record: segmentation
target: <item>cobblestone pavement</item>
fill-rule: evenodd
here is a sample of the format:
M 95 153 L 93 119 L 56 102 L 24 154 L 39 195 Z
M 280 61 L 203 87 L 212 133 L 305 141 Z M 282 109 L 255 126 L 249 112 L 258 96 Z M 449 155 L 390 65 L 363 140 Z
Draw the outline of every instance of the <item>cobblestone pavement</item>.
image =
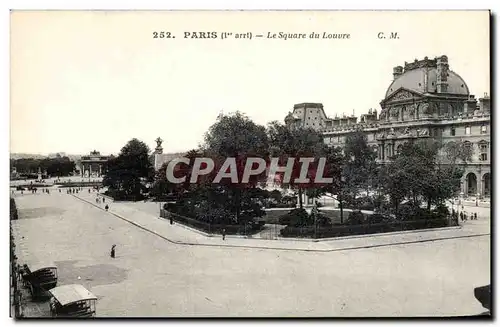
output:
M 172 225 L 139 208 L 121 203 L 111 203 L 111 213 L 95 207 L 95 194 L 79 193 L 92 202 L 85 202 L 65 193 L 16 195 L 20 219 L 12 222 L 20 264 L 51 261 L 58 266 L 59 284 L 81 283 L 98 296 L 97 316 L 112 317 L 166 316 L 170 317 L 259 316 L 263 317 L 304 316 L 394 316 L 463 315 L 478 314 L 485 311 L 473 296 L 473 288 L 490 283 L 490 249 L 489 220 L 468 221 L 463 228 L 439 232 L 433 237 L 447 235 L 447 240 L 366 248 L 362 244 L 384 244 L 390 239 L 396 244 L 409 237 L 414 241 L 428 232 L 321 242 L 298 242 L 267 240 L 228 239 L 224 242 L 218 238 L 209 238 L 181 227 Z M 227 247 L 227 245 L 287 246 L 291 250 Z M 291 243 L 299 249 L 326 250 L 343 249 L 342 251 L 320 252 L 295 251 Z M 117 258 L 110 258 L 109 251 L 112 244 L 117 244 Z M 194 246 L 179 244 L 175 242 L 198 244 Z

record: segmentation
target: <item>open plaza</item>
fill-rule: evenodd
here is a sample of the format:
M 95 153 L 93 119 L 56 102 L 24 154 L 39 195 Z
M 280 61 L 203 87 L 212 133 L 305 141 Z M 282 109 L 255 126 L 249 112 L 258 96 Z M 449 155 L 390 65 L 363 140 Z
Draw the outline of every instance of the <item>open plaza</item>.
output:
M 152 202 L 114 202 L 107 198 L 105 204 L 97 191 L 84 189 L 75 195 L 50 187 L 50 193 L 13 191 L 20 219 L 11 221 L 19 264 L 31 265 L 53 262 L 58 270 L 58 285 L 80 284 L 97 296 L 96 317 L 300 317 L 453 316 L 476 315 L 486 311 L 474 297 L 474 287 L 490 284 L 490 209 L 466 205 L 465 210 L 478 213 L 478 220 L 465 221 L 458 227 L 431 230 L 348 237 L 318 241 L 308 240 L 250 238 L 229 236 L 224 240 L 218 235 L 206 235 L 159 217 L 159 204 Z M 49 302 L 33 302 L 26 298 L 21 302 L 24 316 L 45 316 L 49 314 Z M 109 252 L 112 244 L 116 244 L 116 258 L 111 258 Z

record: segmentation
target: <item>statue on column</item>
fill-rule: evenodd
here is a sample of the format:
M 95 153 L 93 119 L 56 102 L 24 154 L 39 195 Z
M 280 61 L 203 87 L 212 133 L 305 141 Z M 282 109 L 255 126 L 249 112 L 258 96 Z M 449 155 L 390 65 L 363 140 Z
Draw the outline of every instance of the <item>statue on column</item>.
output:
M 155 152 L 158 154 L 162 154 L 163 150 L 162 146 L 161 145 L 163 141 L 159 136 L 155 141 L 157 144 L 156 149 L 155 147 Z

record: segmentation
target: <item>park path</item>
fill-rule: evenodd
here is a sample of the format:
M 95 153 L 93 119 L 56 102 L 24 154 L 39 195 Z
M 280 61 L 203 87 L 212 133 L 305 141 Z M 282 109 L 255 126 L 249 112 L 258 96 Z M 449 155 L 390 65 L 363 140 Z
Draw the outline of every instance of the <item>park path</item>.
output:
M 159 207 L 157 203 L 145 202 L 114 202 L 108 198 L 105 203 L 96 203 L 97 193 L 80 192 L 74 196 L 99 210 L 103 210 L 106 203 L 110 206 L 109 213 L 138 227 L 148 231 L 170 242 L 178 244 L 212 246 L 254 248 L 283 250 L 327 252 L 415 243 L 437 241 L 459 238 L 489 236 L 490 232 L 489 218 L 476 221 L 469 221 L 462 225 L 464 226 L 421 231 L 414 231 L 367 235 L 335 238 L 317 241 L 295 238 L 291 239 L 247 238 L 239 236 L 226 236 L 226 240 L 222 240 L 220 235 L 208 235 L 200 232 L 178 223 L 170 224 L 168 220 L 159 217 Z

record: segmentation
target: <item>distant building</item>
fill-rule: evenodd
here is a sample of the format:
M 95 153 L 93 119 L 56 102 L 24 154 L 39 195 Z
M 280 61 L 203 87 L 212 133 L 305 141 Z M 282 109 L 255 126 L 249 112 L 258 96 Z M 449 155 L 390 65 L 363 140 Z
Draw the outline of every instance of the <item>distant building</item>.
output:
M 104 174 L 103 168 L 104 164 L 111 156 L 105 156 L 100 154 L 100 152 L 93 150 L 90 154 L 86 156 L 82 156 L 80 160 L 80 173 L 82 177 L 100 177 Z
M 396 154 L 403 144 L 412 140 L 429 138 L 437 140 L 445 145 L 452 142 L 462 142 L 473 150 L 472 160 L 464 166 L 465 172 L 461 182 L 461 190 L 465 196 L 476 197 L 491 197 L 490 148 L 490 97 L 486 94 L 477 100 L 469 91 L 467 84 L 458 74 L 450 70 L 447 56 L 441 56 L 434 59 L 425 58 L 393 68 L 393 81 L 388 87 L 383 100 L 380 102 L 381 112 L 377 116 L 377 110 L 371 109 L 359 118 L 353 115 L 331 118 L 326 117 L 321 103 L 304 103 L 295 105 L 293 110 L 285 118 L 285 123 L 292 128 L 295 126 L 310 127 L 322 132 L 326 144 L 333 146 L 342 146 L 347 136 L 357 130 L 363 131 L 367 136 L 368 142 L 377 153 L 379 162 L 383 164 L 389 161 L 392 156 Z

